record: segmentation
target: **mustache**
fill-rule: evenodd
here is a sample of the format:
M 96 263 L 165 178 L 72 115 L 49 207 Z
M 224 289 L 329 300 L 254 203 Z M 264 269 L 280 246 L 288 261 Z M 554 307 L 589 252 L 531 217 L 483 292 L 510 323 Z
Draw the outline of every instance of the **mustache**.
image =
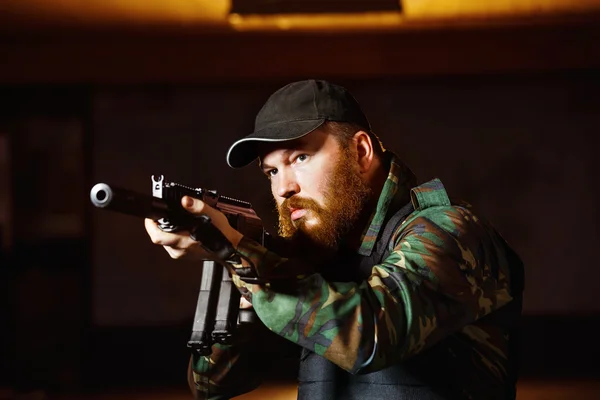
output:
M 279 213 L 281 216 L 285 216 L 290 217 L 291 215 L 290 209 L 302 209 L 318 211 L 322 208 L 319 205 L 315 200 L 311 199 L 294 196 L 284 200 L 278 208 Z

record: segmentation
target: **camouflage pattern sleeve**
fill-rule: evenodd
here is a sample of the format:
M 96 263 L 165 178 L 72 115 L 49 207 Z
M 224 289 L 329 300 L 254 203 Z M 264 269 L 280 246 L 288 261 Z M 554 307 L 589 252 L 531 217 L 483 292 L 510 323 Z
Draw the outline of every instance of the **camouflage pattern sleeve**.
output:
M 508 288 L 507 264 L 500 246 L 501 238 L 466 208 L 451 206 L 436 206 L 413 212 L 394 235 L 394 249 L 382 264 L 374 265 L 369 278 L 361 283 L 326 281 L 320 273 L 303 273 L 311 270 L 310 266 L 302 268 L 297 261 L 281 258 L 256 243 L 243 239 L 238 248 L 239 252 L 255 266 L 256 273 L 262 282 L 269 282 L 273 277 L 293 280 L 293 284 L 282 285 L 236 282 L 251 292 L 252 302 L 259 317 L 269 329 L 295 343 L 321 355 L 351 373 L 367 373 L 384 368 L 417 353 L 505 304 L 511 300 Z
M 427 208 L 406 221 L 396 238 L 394 250 L 381 266 L 375 266 L 370 284 L 381 303 L 386 302 L 390 304 L 387 320 L 404 321 L 405 332 L 393 335 L 404 339 L 402 345 L 392 342 L 386 343 L 379 341 L 375 359 L 381 364 L 387 364 L 386 357 L 401 359 L 411 356 L 469 325 L 508 303 L 512 298 L 509 291 L 508 268 L 503 239 L 490 227 L 478 218 L 466 207 L 445 206 Z M 378 335 L 378 339 L 393 339 L 392 335 Z M 390 329 L 394 326 L 383 323 L 380 329 Z M 399 300 L 400 307 L 394 307 L 393 300 Z M 378 318 L 381 325 L 381 314 Z
M 253 357 L 250 350 L 250 344 L 246 343 L 245 345 L 225 345 L 217 344 L 213 345 L 211 354 L 207 356 L 200 356 L 195 354 L 191 357 L 188 372 L 188 383 L 196 400 L 220 400 L 229 399 L 255 389 L 260 383 L 260 374 L 251 365 Z

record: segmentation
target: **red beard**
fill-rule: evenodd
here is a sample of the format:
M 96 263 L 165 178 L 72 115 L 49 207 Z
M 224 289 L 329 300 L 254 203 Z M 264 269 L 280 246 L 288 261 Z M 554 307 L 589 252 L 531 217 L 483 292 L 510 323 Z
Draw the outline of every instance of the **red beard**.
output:
M 341 239 L 350 232 L 358 220 L 371 196 L 371 189 L 351 166 L 354 160 L 351 156 L 350 150 L 342 148 L 334 169 L 331 175 L 327 180 L 326 185 L 327 190 L 324 197 L 324 206 L 320 206 L 315 200 L 295 195 L 283 201 L 278 207 L 279 219 L 279 235 L 292 241 L 304 242 L 307 240 L 315 246 L 325 250 L 334 251 L 338 248 Z M 314 225 L 306 225 L 306 217 L 301 217 L 292 223 L 290 208 L 307 210 L 307 216 L 316 218 L 318 222 Z

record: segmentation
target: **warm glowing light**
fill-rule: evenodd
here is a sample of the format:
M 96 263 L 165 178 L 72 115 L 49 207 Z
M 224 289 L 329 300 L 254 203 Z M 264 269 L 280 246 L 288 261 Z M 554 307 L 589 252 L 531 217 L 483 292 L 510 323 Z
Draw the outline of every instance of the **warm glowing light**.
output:
M 25 21 L 43 20 L 52 22 L 57 21 L 61 24 L 98 25 L 122 24 L 126 25 L 147 24 L 157 24 L 176 27 L 187 26 L 243 31 L 247 30 L 264 31 L 324 31 L 405 29 L 414 26 L 420 27 L 442 23 L 458 23 L 481 20 L 488 21 L 497 17 L 524 17 L 554 14 L 600 12 L 600 0 L 496 0 L 492 1 L 470 0 L 401 0 L 402 11 L 328 14 L 230 15 L 231 0 L 7 0 L 3 0 L 4 20 L 0 14 L 0 21 L 9 24 L 14 22 L 12 16 L 16 16 Z
M 9 10 L 22 16 L 41 17 L 48 19 L 67 19 L 71 22 L 88 23 L 101 23 L 105 22 L 116 23 L 124 22 L 133 23 L 162 23 L 166 24 L 181 23 L 200 23 L 208 25 L 226 25 L 231 0 L 94 0 L 20 0 L 11 2 L 5 6 Z
M 284 30 L 307 31 L 378 30 L 386 30 L 398 28 L 422 27 L 428 24 L 474 22 L 482 19 L 489 20 L 496 17 L 532 17 L 544 15 L 572 13 L 582 13 L 588 11 L 600 11 L 600 0 L 498 0 L 492 1 L 470 0 L 402 0 L 402 12 L 373 12 L 346 14 L 324 14 L 234 15 L 229 16 L 229 23 L 236 30 Z
M 315 14 L 265 15 L 244 15 L 232 14 L 229 19 L 229 23 L 234 29 L 242 31 L 247 30 L 271 30 L 275 29 L 284 30 L 330 31 L 351 30 L 359 29 L 362 30 L 379 30 L 397 26 L 403 22 L 404 18 L 402 14 L 397 12 L 364 12 L 366 13 L 339 14 L 329 13 L 314 15 Z
M 551 13 L 576 12 L 582 12 L 593 9 L 600 9 L 600 0 L 498 0 L 492 1 L 470 0 L 402 0 L 404 11 L 407 17 L 418 18 L 460 17 L 479 16 L 526 15 L 535 15 Z

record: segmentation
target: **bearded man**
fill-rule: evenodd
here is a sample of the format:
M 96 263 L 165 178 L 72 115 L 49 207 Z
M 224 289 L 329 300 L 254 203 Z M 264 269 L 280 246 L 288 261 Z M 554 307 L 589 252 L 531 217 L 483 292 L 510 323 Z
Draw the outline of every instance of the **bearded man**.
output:
M 451 202 L 439 178 L 418 185 L 412 172 L 392 152 L 384 150 L 358 103 L 346 89 L 326 81 L 308 80 L 289 84 L 272 94 L 256 117 L 254 132 L 231 145 L 226 160 L 231 167 L 240 168 L 256 160 L 269 181 L 279 214 L 279 234 L 293 251 L 284 256 L 274 248 L 265 248 L 232 228 L 223 214 L 200 201 L 185 196 L 181 202 L 191 214 L 207 214 L 244 260 L 237 267 L 257 280 L 234 279 L 246 301 L 269 330 L 301 347 L 298 399 L 514 399 L 516 378 L 516 323 L 521 313 L 523 269 L 520 259 L 494 228 L 473 213 L 468 203 Z M 226 346 L 214 344 L 210 357 L 193 357 L 190 366 L 190 384 L 195 397 L 202 399 L 227 399 L 255 388 L 258 383 L 251 362 L 257 354 L 251 340 L 245 344 Z M 146 219 L 146 228 L 153 242 L 163 246 L 173 258 L 194 256 L 202 260 L 210 256 L 185 233 L 166 233 L 159 230 L 154 222 Z

